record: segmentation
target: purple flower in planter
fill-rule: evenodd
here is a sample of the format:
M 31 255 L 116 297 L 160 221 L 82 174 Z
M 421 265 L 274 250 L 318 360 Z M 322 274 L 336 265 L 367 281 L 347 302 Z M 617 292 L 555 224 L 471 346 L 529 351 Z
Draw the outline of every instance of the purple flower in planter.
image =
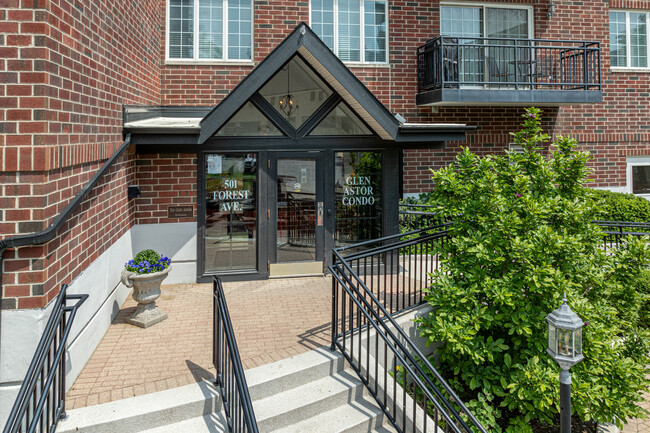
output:
M 517 198 L 520 198 L 521 196 L 521 194 L 517 192 L 516 195 Z

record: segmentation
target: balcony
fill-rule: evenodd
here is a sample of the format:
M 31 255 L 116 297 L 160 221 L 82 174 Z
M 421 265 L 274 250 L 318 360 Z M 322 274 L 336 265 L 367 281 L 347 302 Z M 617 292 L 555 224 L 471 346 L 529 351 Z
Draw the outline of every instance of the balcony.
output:
M 418 91 L 416 102 L 418 106 L 470 105 L 553 106 L 602 102 L 600 42 L 556 40 L 493 38 L 471 38 L 438 36 L 417 49 Z

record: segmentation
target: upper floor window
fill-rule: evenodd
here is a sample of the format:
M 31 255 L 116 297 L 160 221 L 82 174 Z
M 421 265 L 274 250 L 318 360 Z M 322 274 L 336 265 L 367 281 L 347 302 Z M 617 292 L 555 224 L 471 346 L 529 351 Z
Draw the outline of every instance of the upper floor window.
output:
M 387 63 L 387 0 L 310 0 L 310 20 L 312 29 L 341 60 L 346 62 Z
M 647 29 L 648 23 L 650 20 L 650 13 L 646 12 L 616 11 L 610 11 L 609 16 L 610 38 L 610 58 L 612 67 L 643 68 L 648 68 L 648 61 L 650 41 Z
M 530 40 L 533 36 L 532 8 L 525 6 L 499 5 L 491 4 L 487 5 L 444 5 L 440 7 L 441 21 L 441 34 L 449 45 L 444 55 L 449 63 L 444 77 L 473 85 L 487 81 L 494 82 L 514 80 L 516 76 L 525 77 L 530 63 Z M 457 51 L 452 47 L 455 42 L 465 46 Z
M 232 60 L 247 61 L 252 60 L 252 0 L 167 0 L 167 60 L 209 61 L 218 60 Z
M 650 157 L 646 156 L 642 157 L 627 157 L 627 178 L 628 192 L 635 194 L 639 194 L 646 195 L 650 194 Z
M 533 10 L 529 7 L 478 5 L 476 6 L 441 6 L 441 35 L 449 36 L 466 37 L 505 38 L 514 39 L 528 39 L 533 37 L 531 16 Z

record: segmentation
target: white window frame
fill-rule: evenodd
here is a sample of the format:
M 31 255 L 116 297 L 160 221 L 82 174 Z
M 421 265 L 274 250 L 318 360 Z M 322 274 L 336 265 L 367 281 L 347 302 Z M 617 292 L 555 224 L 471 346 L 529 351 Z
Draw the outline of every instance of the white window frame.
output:
M 389 16 L 388 12 L 389 8 L 389 0 L 384 0 L 385 4 L 386 39 L 385 56 L 386 60 L 382 62 L 373 62 L 365 60 L 365 0 L 360 0 L 360 39 L 361 43 L 360 50 L 360 61 L 343 61 L 347 65 L 382 65 L 387 66 L 389 63 L 389 39 Z M 333 0 L 334 5 L 333 12 L 334 24 L 333 22 L 334 42 L 334 47 L 333 52 L 338 58 L 339 52 L 339 43 L 338 0 Z M 312 24 L 312 0 L 309 0 L 309 19 L 310 27 Z
M 169 53 L 170 4 L 170 1 L 166 1 L 165 32 L 165 64 L 244 64 L 248 65 L 253 63 L 254 55 L 254 21 L 255 7 L 254 0 L 251 0 L 251 59 L 228 59 L 228 0 L 223 0 L 223 25 L 222 29 L 223 33 L 223 45 L 222 49 L 223 57 L 220 59 L 209 59 L 199 58 L 199 0 L 193 0 L 193 58 L 170 58 Z
M 626 192 L 633 194 L 633 168 L 636 166 L 650 166 L 650 156 L 640 156 L 638 157 L 627 157 L 626 160 L 627 164 L 626 173 Z M 636 194 L 634 195 L 642 197 L 650 199 L 650 193 L 645 193 L 643 194 Z
M 487 37 L 487 22 L 485 10 L 487 8 L 500 9 L 522 9 L 527 10 L 528 22 L 528 39 L 535 39 L 534 10 L 534 6 L 512 4 L 473 2 L 456 2 L 452 3 L 446 2 L 441 2 L 439 6 L 440 8 L 445 7 L 466 7 L 483 8 L 483 16 L 482 37 Z M 442 27 L 440 24 L 440 32 Z M 441 35 L 444 36 L 451 36 L 449 35 Z
M 627 9 L 610 9 L 608 13 L 608 43 L 610 43 L 609 36 L 610 38 L 609 27 L 609 12 L 614 12 L 625 13 L 626 48 L 626 60 L 627 66 L 611 66 L 611 59 L 610 62 L 610 68 L 614 71 L 650 71 L 650 11 Z M 647 67 L 631 67 L 631 42 L 630 23 L 629 14 L 632 13 L 646 13 L 646 49 Z M 611 58 L 611 46 L 609 49 L 610 60 Z

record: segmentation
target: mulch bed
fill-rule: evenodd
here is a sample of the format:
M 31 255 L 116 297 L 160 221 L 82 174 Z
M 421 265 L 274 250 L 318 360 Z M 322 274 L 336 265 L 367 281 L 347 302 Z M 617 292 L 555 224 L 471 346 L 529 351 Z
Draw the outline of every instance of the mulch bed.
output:
M 582 422 L 577 416 L 573 416 L 571 422 L 571 433 L 597 433 L 597 424 L 592 421 L 586 422 Z M 559 416 L 554 420 L 556 421 L 555 425 L 544 424 L 538 421 L 532 421 L 530 425 L 534 433 L 558 433 L 560 430 Z

